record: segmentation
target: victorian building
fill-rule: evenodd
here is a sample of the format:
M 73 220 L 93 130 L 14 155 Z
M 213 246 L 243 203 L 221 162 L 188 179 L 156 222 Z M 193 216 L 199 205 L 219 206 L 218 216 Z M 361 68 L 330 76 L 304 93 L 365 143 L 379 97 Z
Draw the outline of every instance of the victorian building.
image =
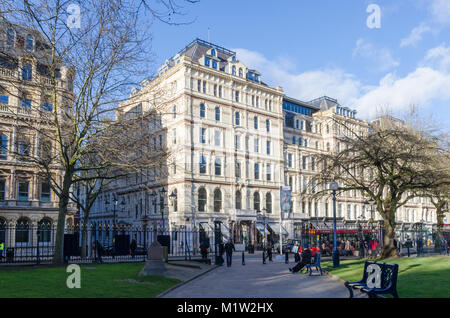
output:
M 1 143 L 0 152 L 0 242 L 5 242 L 7 247 L 36 245 L 36 232 L 31 230 L 39 225 L 48 228 L 57 223 L 58 209 L 58 198 L 52 191 L 49 182 L 41 177 L 40 169 L 33 158 L 57 158 L 57 150 L 55 140 L 50 137 L 55 135 L 51 122 L 53 106 L 50 98 L 51 82 L 49 77 L 48 48 L 47 42 L 38 31 L 19 25 L 10 23 L 0 16 L 0 139 Z M 57 70 L 58 101 L 62 103 L 64 99 L 70 99 L 72 86 L 70 69 L 61 64 Z M 56 164 L 50 167 L 54 180 L 62 181 L 63 172 Z M 50 243 L 52 234 L 49 230 L 40 239 L 40 243 Z
M 258 243 L 264 230 L 275 242 L 281 233 L 284 238 L 300 238 L 306 228 L 326 226 L 333 214 L 331 198 L 312 199 L 315 185 L 310 181 L 318 169 L 314 157 L 325 151 L 338 151 L 345 146 L 344 137 L 348 132 L 333 123 L 342 121 L 356 130 L 368 129 L 368 122 L 356 119 L 356 112 L 338 104 L 337 100 L 327 97 L 305 102 L 285 96 L 281 87 L 271 87 L 264 83 L 259 72 L 248 68 L 234 52 L 211 43 L 196 39 L 164 64 L 153 79 L 146 79 L 130 94 L 130 101 L 119 105 L 117 117 L 129 114 L 143 114 L 155 108 L 155 92 L 166 91 L 164 100 L 157 104 L 162 117 L 155 129 L 152 147 L 162 147 L 172 154 L 172 160 L 166 161 L 159 178 L 154 172 L 149 178 L 142 174 L 118 180 L 101 195 L 94 205 L 90 220 L 95 223 L 122 223 L 138 225 L 149 220 L 150 229 L 174 230 L 179 228 L 212 230 L 220 226 L 225 237 L 232 236 L 236 242 Z M 337 215 L 342 223 L 371 222 L 380 220 L 360 193 L 352 191 L 338 198 Z M 426 222 L 435 222 L 436 218 L 428 201 L 413 202 L 399 214 L 399 220 L 413 214 L 416 219 L 427 208 Z M 290 211 L 282 211 L 280 199 L 283 189 L 290 189 L 292 200 Z

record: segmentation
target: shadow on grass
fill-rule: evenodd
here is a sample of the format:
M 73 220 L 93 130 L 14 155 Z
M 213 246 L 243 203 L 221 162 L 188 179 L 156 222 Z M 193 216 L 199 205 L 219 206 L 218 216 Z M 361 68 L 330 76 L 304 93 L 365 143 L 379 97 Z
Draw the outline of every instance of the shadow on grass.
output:
M 418 267 L 422 265 L 420 264 L 412 264 L 401 270 L 399 270 L 399 274 L 401 274 L 407 271 L 416 267 Z

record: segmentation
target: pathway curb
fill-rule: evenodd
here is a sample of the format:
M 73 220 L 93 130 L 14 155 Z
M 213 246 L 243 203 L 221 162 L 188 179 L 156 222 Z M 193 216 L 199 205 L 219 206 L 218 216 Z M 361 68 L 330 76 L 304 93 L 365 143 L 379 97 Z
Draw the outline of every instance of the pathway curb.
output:
M 211 268 L 201 273 L 196 275 L 191 278 L 176 285 L 163 292 L 156 296 L 154 297 L 156 298 L 160 298 L 170 292 L 180 287 L 197 278 L 203 275 L 208 273 L 213 270 L 219 267 L 219 266 L 216 265 Z

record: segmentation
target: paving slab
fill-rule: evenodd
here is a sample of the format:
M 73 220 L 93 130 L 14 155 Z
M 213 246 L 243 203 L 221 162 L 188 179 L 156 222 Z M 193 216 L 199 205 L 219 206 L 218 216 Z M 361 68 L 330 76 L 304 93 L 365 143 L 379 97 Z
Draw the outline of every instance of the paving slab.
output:
M 241 253 L 233 254 L 233 264 L 231 267 L 221 266 L 166 293 L 161 297 L 170 298 L 284 298 L 348 298 L 348 292 L 341 282 L 332 278 L 324 273 L 321 277 L 316 271 L 313 276 L 297 273 L 293 274 L 289 271 L 289 267 L 295 266 L 292 261 L 288 264 L 278 260 L 274 260 L 273 262 L 267 261 L 265 265 L 262 262 L 262 257 L 261 253 L 246 255 L 245 261 L 246 265 L 241 265 Z

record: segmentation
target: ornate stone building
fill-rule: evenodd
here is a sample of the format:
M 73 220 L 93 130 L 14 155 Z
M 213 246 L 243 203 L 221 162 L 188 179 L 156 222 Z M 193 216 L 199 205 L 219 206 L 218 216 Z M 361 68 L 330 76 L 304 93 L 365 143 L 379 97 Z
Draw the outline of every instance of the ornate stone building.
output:
M 135 89 L 129 97 L 134 103 L 126 102 L 119 107 L 118 116 L 134 113 L 141 114 L 154 108 L 155 92 L 165 88 L 165 100 L 157 104 L 161 114 L 160 133 L 154 137 L 153 145 L 167 148 L 172 154 L 172 161 L 166 163 L 165 174 L 159 178 L 146 178 L 138 175 L 116 182 L 98 198 L 91 213 L 91 221 L 112 224 L 113 214 L 117 223 L 141 225 L 144 215 L 150 218 L 150 229 L 159 229 L 164 225 L 166 230 L 179 228 L 212 230 L 216 224 L 220 225 L 225 236 L 231 235 L 236 242 L 260 242 L 264 223 L 271 240 L 276 240 L 281 232 L 285 238 L 300 238 L 307 224 L 326 224 L 333 215 L 331 198 L 316 200 L 310 198 L 314 187 L 310 182 L 317 169 L 314 158 L 317 153 L 342 149 L 346 132 L 333 125 L 334 120 L 343 121 L 355 129 L 367 129 L 367 122 L 356 119 L 356 112 L 338 104 L 336 100 L 324 96 L 308 103 L 285 96 L 281 87 L 270 87 L 261 80 L 261 74 L 242 63 L 236 53 L 211 43 L 196 39 L 164 64 L 153 79 L 142 81 L 140 89 Z M 376 214 L 370 215 L 370 208 L 358 192 L 353 191 L 338 198 L 337 214 L 341 223 L 367 222 L 371 218 L 377 222 L 380 218 Z M 289 213 L 280 213 L 280 190 L 281 186 L 290 186 L 293 205 Z M 416 217 L 427 208 L 429 212 L 425 219 L 431 225 L 436 218 L 428 201 L 413 202 L 413 208 L 405 207 L 406 211 L 414 211 Z M 398 218 L 406 214 L 402 210 Z
M 54 137 L 54 129 L 51 124 L 50 116 L 53 109 L 49 95 L 50 87 L 50 80 L 48 76 L 48 45 L 39 32 L 20 25 L 9 23 L 0 16 L 0 138 L 1 142 L 0 151 L 0 241 L 6 242 L 6 247 L 36 245 L 36 232 L 30 236 L 30 229 L 39 225 L 53 226 L 57 221 L 58 207 L 58 198 L 52 191 L 48 182 L 40 177 L 39 168 L 32 158 L 44 157 L 54 158 L 58 155 Z M 72 84 L 70 78 L 70 69 L 62 65 L 56 71 L 60 102 L 65 98 L 71 98 Z M 54 180 L 62 180 L 63 171 L 56 165 L 51 168 Z M 40 241 L 51 242 L 51 235 L 46 235 Z M 73 216 L 68 216 L 68 223 L 73 222 Z

